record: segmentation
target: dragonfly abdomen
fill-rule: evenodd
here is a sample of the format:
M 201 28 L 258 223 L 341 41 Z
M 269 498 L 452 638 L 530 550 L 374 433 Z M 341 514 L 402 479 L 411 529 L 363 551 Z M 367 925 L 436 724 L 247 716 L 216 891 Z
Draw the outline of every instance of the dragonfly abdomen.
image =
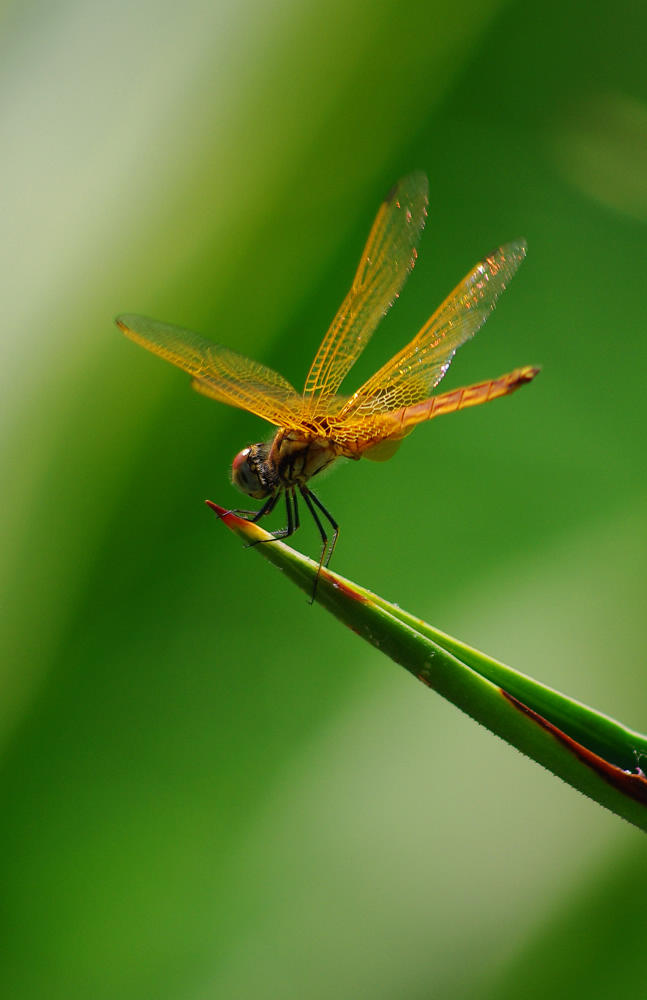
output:
M 540 369 L 532 366 L 525 366 L 494 379 L 458 388 L 407 407 L 400 411 L 400 425 L 405 434 L 418 423 L 438 416 L 481 404 L 512 393 L 535 378 Z

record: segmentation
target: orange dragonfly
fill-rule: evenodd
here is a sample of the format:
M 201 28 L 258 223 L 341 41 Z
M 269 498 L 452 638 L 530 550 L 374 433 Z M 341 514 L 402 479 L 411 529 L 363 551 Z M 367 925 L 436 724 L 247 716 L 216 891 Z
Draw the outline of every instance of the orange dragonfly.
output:
M 307 483 L 341 457 L 382 461 L 392 456 L 406 436 L 423 421 L 510 394 L 533 379 L 540 369 L 527 365 L 499 377 L 434 396 L 430 394 L 444 376 L 457 349 L 480 329 L 527 253 L 524 240 L 504 244 L 478 262 L 409 343 L 351 395 L 339 395 L 342 382 L 366 346 L 375 329 L 400 292 L 417 258 L 417 244 L 426 220 L 428 197 L 427 177 L 416 171 L 396 184 L 378 210 L 351 287 L 324 338 L 309 371 L 302 395 L 276 371 L 185 329 L 136 315 L 119 316 L 116 323 L 129 338 L 189 373 L 196 391 L 253 413 L 279 427 L 271 440 L 246 447 L 233 458 L 232 483 L 247 496 L 265 501 L 258 511 L 233 511 L 256 523 L 274 509 L 281 495 L 285 497 L 287 526 L 272 533 L 274 539 L 290 537 L 299 527 L 298 493 L 303 499 L 320 533 L 322 546 L 319 568 L 329 563 L 340 530 L 337 523 Z M 331 540 L 321 518 L 330 523 Z

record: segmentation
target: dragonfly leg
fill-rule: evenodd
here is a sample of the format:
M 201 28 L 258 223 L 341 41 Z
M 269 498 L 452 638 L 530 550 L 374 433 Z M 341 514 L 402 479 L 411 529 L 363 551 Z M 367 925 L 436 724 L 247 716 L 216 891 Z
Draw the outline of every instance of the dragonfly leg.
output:
M 338 524 L 314 494 L 306 486 L 300 486 L 301 493 L 320 533 L 322 544 L 322 549 L 319 564 L 310 602 L 312 605 L 316 595 L 320 572 L 323 566 L 327 567 L 336 543 L 339 532 Z M 328 520 L 333 529 L 333 538 L 327 555 L 329 540 L 316 508 L 320 510 Z
M 313 492 L 305 487 L 302 487 L 302 494 L 307 503 L 308 497 L 327 519 L 333 530 L 333 534 L 328 553 L 323 564 L 326 568 L 328 566 L 337 542 L 339 534 L 339 525 L 330 513 Z M 311 511 L 319 528 L 322 531 L 319 519 L 309 505 Z M 322 533 L 322 539 L 324 537 L 326 544 L 328 540 L 326 535 Z
M 259 539 L 251 543 L 246 547 L 251 547 L 265 542 L 283 539 L 289 537 L 296 532 L 300 526 L 300 520 L 297 499 L 294 489 L 286 489 L 285 493 L 287 524 L 285 528 L 271 532 L 271 538 L 263 539 Z M 256 522 L 262 514 L 267 513 L 272 510 L 275 505 L 280 494 L 277 493 L 272 499 L 272 505 L 266 511 L 267 503 L 254 520 Z
M 290 537 L 299 528 L 300 524 L 297 499 L 293 489 L 287 489 L 285 493 L 287 521 L 287 526 L 271 533 L 274 540 Z
M 257 523 L 262 517 L 272 512 L 281 494 L 277 493 L 268 498 L 266 502 L 259 511 L 256 512 L 252 518 L 253 523 Z
M 251 522 L 255 523 L 262 517 L 270 513 L 274 508 L 280 494 L 277 493 L 269 498 L 259 510 L 251 510 L 235 508 L 228 509 L 224 514 L 233 514 Z

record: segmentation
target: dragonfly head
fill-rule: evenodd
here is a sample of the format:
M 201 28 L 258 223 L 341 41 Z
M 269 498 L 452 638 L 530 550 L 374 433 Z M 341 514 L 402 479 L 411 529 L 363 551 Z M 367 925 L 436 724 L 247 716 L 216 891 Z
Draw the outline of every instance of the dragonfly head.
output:
M 232 464 L 232 481 L 234 486 L 242 492 L 256 499 L 264 499 L 274 492 L 274 484 L 269 482 L 267 463 L 269 452 L 269 446 L 263 442 L 241 450 L 235 457 Z

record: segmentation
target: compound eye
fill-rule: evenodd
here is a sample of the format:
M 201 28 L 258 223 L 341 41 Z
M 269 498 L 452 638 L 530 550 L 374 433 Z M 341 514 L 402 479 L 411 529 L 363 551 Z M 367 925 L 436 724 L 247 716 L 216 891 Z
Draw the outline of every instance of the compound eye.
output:
M 266 492 L 263 488 L 257 473 L 252 468 L 249 463 L 249 458 L 251 449 L 248 447 L 239 452 L 235 457 L 232 464 L 232 479 L 234 486 L 244 493 L 250 496 L 261 498 L 265 496 Z

